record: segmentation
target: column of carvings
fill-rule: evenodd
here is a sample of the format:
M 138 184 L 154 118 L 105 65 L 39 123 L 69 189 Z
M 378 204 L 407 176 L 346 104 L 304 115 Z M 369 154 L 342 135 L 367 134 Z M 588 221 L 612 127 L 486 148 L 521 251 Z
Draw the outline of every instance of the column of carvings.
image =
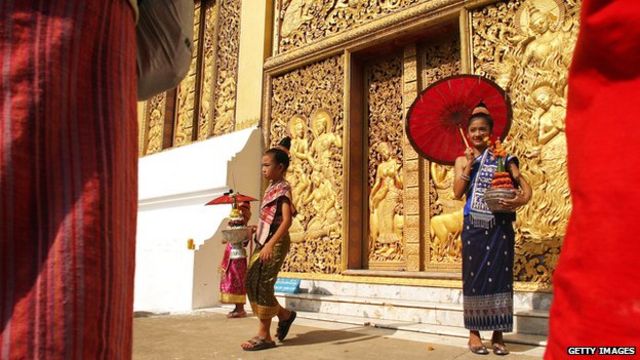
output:
M 406 260 L 407 271 L 420 271 L 420 206 L 419 202 L 420 184 L 420 160 L 418 155 L 409 142 L 403 129 L 403 141 L 402 141 L 404 153 L 403 161 L 404 197 L 405 211 L 404 216 L 405 218 L 403 236 L 405 244 Z M 416 97 L 418 93 L 417 62 L 417 55 L 415 43 L 404 48 L 402 101 L 403 105 L 403 119 L 406 119 L 406 115 L 413 101 Z
M 239 54 L 240 20 L 241 0 L 227 0 L 219 2 L 219 13 L 217 17 L 219 23 L 217 29 L 216 62 L 215 66 L 216 70 L 215 90 L 213 93 L 214 117 L 215 121 L 209 135 L 220 135 L 231 132 L 235 130 L 235 116 L 237 85 L 238 59 Z
M 203 140 L 208 138 L 213 133 L 214 119 L 214 103 L 215 99 L 214 92 L 216 85 L 217 51 L 218 33 L 218 26 L 219 5 L 214 3 L 205 9 L 204 24 L 204 29 L 202 41 L 202 69 L 201 76 L 200 105 L 197 136 L 198 140 Z
M 141 151 L 141 155 L 149 155 L 161 151 L 163 147 L 164 124 L 166 104 L 166 92 L 153 97 L 147 101 L 145 108 L 144 121 L 144 137 Z
M 367 180 L 369 212 L 368 243 L 368 264 L 370 269 L 405 269 L 405 243 L 403 238 L 405 206 L 404 197 L 405 192 L 403 177 L 403 125 L 402 92 L 403 54 L 399 52 L 388 57 L 377 59 L 366 66 L 365 71 L 366 116 L 368 144 L 367 149 Z
M 195 4 L 194 25 L 194 34 L 192 59 L 188 73 L 177 88 L 176 105 L 176 109 L 174 127 L 173 146 L 179 146 L 191 143 L 193 138 L 194 130 L 194 113 L 196 106 L 196 97 L 198 93 L 196 86 L 198 71 L 197 67 L 198 63 L 198 53 L 200 38 L 200 12 L 202 8 L 201 3 L 199 2 Z

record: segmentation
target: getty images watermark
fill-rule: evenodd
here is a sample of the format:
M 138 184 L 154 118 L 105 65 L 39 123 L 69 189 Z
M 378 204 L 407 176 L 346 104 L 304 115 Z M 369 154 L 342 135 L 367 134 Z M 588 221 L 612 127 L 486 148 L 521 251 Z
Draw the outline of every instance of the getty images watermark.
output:
M 603 356 L 610 355 L 630 355 L 628 356 L 636 355 L 636 346 L 575 346 L 566 348 L 569 355 L 580 356 L 599 355 Z

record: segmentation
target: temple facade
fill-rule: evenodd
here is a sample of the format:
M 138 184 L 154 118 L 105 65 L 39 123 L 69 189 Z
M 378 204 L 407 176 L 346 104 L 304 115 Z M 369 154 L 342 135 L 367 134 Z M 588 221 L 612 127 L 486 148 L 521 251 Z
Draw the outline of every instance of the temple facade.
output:
M 219 170 L 227 173 L 223 181 L 195 189 L 202 198 L 242 181 L 230 171 L 256 180 L 238 190 L 254 197 L 261 196 L 259 150 L 251 152 L 256 159 L 237 164 L 239 171 L 225 165 L 228 160 L 243 158 L 242 149 L 267 148 L 286 136 L 292 137 L 291 164 L 287 177 L 293 187 L 293 200 L 298 212 L 290 229 L 292 246 L 280 277 L 302 279 L 303 294 L 280 295 L 283 303 L 309 313 L 345 319 L 371 319 L 418 331 L 464 336 L 461 301 L 461 259 L 462 201 L 453 198 L 452 184 L 453 168 L 423 160 L 409 144 L 404 130 L 407 111 L 418 94 L 435 81 L 454 74 L 478 74 L 494 80 L 510 94 L 514 117 L 506 144 L 507 150 L 520 158 L 521 170 L 535 191 L 531 202 L 517 212 L 514 275 L 516 331 L 524 343 L 541 344 L 547 332 L 548 310 L 553 289 L 551 281 L 572 206 L 567 182 L 565 124 L 567 75 L 579 26 L 580 0 L 269 0 L 219 0 L 196 2 L 193 61 L 187 76 L 178 87 L 139 105 L 141 173 L 141 191 L 159 173 L 145 173 L 145 164 L 168 154 L 181 154 L 173 161 L 190 164 L 195 178 L 226 153 L 211 151 L 211 162 L 194 154 L 238 141 L 248 144 L 222 160 Z M 223 247 L 213 237 L 221 219 L 215 220 L 213 230 L 192 236 L 201 250 Z M 139 212 L 144 220 L 152 210 L 181 211 L 175 204 L 151 206 L 152 194 Z M 143 274 L 154 272 L 146 264 L 149 248 L 138 246 L 138 263 Z M 199 292 L 214 291 L 214 279 L 193 281 Z M 189 252 L 179 234 L 166 240 L 166 244 L 179 243 L 178 251 Z M 196 254 L 196 263 L 215 263 L 218 259 Z M 214 300 L 201 301 L 191 300 L 192 308 L 210 306 Z M 139 244 L 151 234 L 139 227 Z M 175 193 L 188 200 L 176 184 Z M 136 278 L 136 295 L 143 278 Z

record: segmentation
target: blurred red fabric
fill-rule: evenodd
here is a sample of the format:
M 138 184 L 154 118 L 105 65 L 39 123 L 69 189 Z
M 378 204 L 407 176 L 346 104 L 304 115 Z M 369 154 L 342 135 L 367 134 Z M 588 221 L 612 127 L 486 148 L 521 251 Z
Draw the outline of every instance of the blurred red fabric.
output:
M 640 133 L 638 103 L 640 96 L 640 2 L 636 0 L 583 0 L 580 31 L 570 71 L 566 125 L 569 179 L 573 208 L 557 268 L 553 279 L 554 295 L 550 316 L 550 331 L 545 359 L 568 359 L 567 348 L 573 346 L 636 346 L 636 351 L 640 350 L 640 243 L 637 230 L 640 214 L 640 153 L 639 149 Z M 618 357 L 606 355 L 607 360 Z

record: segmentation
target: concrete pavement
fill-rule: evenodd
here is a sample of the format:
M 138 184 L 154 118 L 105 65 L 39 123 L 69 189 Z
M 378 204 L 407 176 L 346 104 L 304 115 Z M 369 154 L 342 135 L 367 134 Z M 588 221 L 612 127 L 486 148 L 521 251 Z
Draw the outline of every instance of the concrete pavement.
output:
M 223 313 L 229 310 L 225 308 L 218 308 L 207 311 L 181 315 L 162 315 L 138 314 L 134 321 L 134 360 L 221 359 L 308 359 L 312 360 L 329 359 L 373 359 L 388 360 L 399 359 L 403 360 L 422 359 L 445 360 L 485 359 L 526 360 L 541 359 L 544 348 L 513 344 L 508 344 L 511 354 L 505 357 L 499 357 L 493 354 L 482 356 L 471 354 L 466 348 L 466 339 L 376 328 L 365 325 L 355 325 L 298 318 L 292 327 L 288 338 L 276 348 L 257 352 L 246 352 L 239 347 L 240 343 L 254 336 L 257 328 L 257 319 L 253 317 L 238 319 L 227 319 Z M 272 333 L 275 333 L 277 322 L 273 322 Z

